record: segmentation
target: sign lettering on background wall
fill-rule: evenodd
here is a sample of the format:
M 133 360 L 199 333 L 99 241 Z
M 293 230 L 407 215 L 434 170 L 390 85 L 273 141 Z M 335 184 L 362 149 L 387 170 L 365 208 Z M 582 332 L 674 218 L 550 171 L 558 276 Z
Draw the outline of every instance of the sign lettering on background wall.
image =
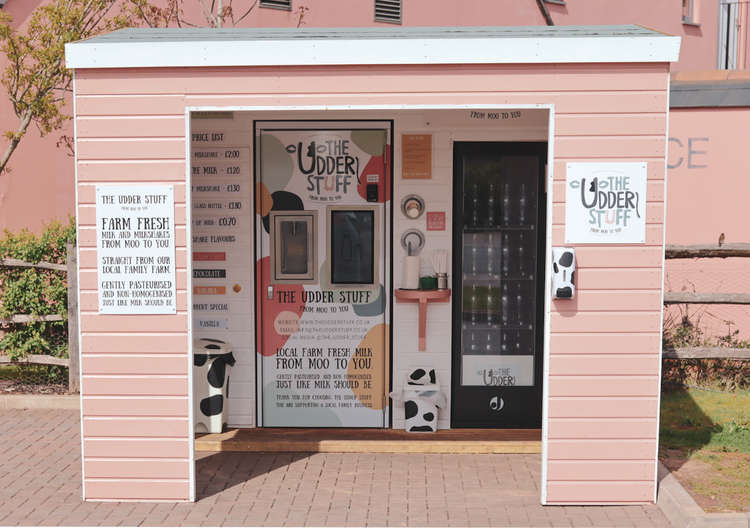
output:
M 709 143 L 709 137 L 689 137 L 684 139 L 669 137 L 669 152 L 667 165 L 668 169 L 675 169 L 684 166 L 689 169 L 699 169 L 708 167 L 707 162 Z
M 647 168 L 646 162 L 611 163 L 568 163 L 566 183 L 566 213 L 565 236 L 566 243 L 583 243 L 612 244 L 645 243 L 646 211 Z
M 175 259 L 174 186 L 150 186 L 96 186 L 97 251 L 99 292 L 99 314 L 176 314 Z

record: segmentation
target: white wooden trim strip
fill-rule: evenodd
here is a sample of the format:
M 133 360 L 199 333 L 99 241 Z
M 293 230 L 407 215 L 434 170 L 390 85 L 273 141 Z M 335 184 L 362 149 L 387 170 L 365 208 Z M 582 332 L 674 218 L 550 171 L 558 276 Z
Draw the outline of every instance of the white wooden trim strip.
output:
M 240 66 L 262 66 L 444 64 L 603 63 L 675 62 L 679 57 L 680 37 L 666 36 L 624 36 L 602 37 L 585 37 L 489 38 L 457 38 L 317 39 L 256 40 L 144 41 L 119 42 L 83 41 L 66 44 L 66 67 L 71 68 L 223 67 Z

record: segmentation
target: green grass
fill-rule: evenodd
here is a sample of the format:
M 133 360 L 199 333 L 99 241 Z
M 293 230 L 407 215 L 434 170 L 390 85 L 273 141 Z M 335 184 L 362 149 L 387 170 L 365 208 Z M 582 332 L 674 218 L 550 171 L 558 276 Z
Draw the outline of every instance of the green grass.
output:
M 662 393 L 661 401 L 660 448 L 716 451 L 750 453 L 750 391 L 718 392 L 694 389 Z

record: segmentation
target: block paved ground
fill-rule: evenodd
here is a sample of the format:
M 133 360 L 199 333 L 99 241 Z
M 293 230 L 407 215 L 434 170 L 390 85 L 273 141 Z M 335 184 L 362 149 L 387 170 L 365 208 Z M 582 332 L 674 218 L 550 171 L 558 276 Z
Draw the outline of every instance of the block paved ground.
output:
M 57 525 L 94 526 L 174 525 L 375 526 L 670 526 L 656 505 L 605 507 L 544 507 L 539 504 L 540 455 L 507 455 L 305 454 L 199 453 L 196 467 L 198 499 L 196 503 L 122 503 L 82 502 L 81 495 L 80 425 L 78 411 L 60 410 L 0 410 L 0 525 Z

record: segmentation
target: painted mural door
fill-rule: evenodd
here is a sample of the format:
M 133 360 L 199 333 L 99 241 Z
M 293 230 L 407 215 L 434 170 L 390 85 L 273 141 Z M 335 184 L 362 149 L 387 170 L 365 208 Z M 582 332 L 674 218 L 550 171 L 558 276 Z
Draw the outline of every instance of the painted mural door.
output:
M 483 142 L 455 142 L 454 147 L 454 217 L 454 247 L 453 312 L 452 427 L 536 428 L 541 426 L 541 388 L 543 332 L 545 211 L 546 201 L 544 184 L 547 143 Z
M 257 268 L 259 331 L 258 347 L 259 425 L 279 427 L 384 427 L 386 423 L 386 376 L 388 355 L 387 318 L 389 309 L 387 299 L 390 253 L 387 242 L 389 212 L 388 149 L 390 127 L 354 126 L 348 123 L 288 124 L 266 122 L 257 125 L 257 233 L 259 242 Z

